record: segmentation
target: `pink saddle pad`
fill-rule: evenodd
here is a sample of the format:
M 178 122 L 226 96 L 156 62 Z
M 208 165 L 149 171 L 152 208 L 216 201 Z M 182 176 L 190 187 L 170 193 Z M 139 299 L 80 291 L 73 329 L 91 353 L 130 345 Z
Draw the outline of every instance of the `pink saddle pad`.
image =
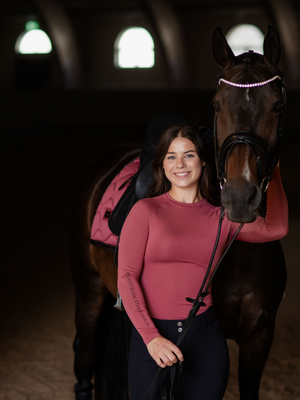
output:
M 91 230 L 91 240 L 99 242 L 111 246 L 116 246 L 117 241 L 118 237 L 111 232 L 108 225 L 108 221 L 111 214 L 116 205 L 127 188 L 130 183 L 130 180 L 120 191 L 119 188 L 123 183 L 137 172 L 140 166 L 140 161 L 138 157 L 137 159 L 132 162 L 123 168 L 120 173 L 116 176 L 106 190 L 100 202 L 95 215 L 94 218 Z

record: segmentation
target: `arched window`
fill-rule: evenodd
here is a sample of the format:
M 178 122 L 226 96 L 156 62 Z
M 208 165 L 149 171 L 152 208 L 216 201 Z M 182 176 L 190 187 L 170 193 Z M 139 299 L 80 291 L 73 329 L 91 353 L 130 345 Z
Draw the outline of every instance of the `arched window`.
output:
M 50 40 L 47 34 L 43 30 L 39 29 L 38 23 L 34 21 L 30 21 L 26 23 L 25 30 L 18 38 L 15 45 L 15 49 L 16 53 L 25 54 L 49 54 L 52 50 L 52 45 Z
M 143 28 L 139 27 L 131 27 L 120 33 L 120 34 L 116 40 L 115 45 L 114 63 L 116 68 L 150 68 L 154 66 L 155 60 L 154 46 L 154 42 L 151 36 L 147 30 Z
M 253 51 L 258 53 L 263 54 L 263 44 L 264 36 L 260 29 L 255 26 L 251 24 L 240 24 L 230 29 L 226 36 L 229 45 L 236 56 L 249 50 L 253 50 Z

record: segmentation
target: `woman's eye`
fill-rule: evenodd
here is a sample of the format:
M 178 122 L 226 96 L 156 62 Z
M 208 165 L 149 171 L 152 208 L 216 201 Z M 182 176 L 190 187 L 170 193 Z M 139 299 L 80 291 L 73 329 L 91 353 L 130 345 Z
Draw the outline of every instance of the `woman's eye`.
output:
M 192 154 L 187 154 L 186 157 L 189 158 L 193 158 L 195 156 Z
M 174 160 L 175 158 L 175 156 L 170 156 L 166 159 L 170 160 Z

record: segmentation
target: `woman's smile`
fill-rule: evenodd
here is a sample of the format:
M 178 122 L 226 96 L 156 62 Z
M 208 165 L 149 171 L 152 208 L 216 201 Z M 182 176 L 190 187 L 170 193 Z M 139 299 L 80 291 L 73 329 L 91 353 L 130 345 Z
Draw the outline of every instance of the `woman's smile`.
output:
M 200 200 L 202 195 L 199 192 L 199 180 L 202 173 L 202 169 L 205 164 L 199 157 L 194 143 L 190 140 L 179 136 L 172 141 L 170 145 L 167 153 L 163 162 L 164 173 L 171 184 L 170 196 L 171 195 L 176 199 L 190 198 Z
M 190 173 L 190 171 L 186 172 L 182 172 L 174 173 L 175 176 L 179 178 L 183 178 L 187 177 Z

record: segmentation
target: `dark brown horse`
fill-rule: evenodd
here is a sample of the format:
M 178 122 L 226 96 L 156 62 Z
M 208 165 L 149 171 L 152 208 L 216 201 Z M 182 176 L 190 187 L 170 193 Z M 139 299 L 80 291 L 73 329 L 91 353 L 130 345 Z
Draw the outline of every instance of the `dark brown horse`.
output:
M 216 29 L 212 37 L 213 52 L 216 60 L 223 69 L 223 73 L 217 93 L 212 101 L 215 111 L 215 144 L 218 161 L 219 177 L 221 185 L 221 201 L 226 208 L 229 219 L 239 222 L 252 222 L 261 210 L 262 191 L 266 186 L 277 160 L 282 131 L 284 104 L 284 87 L 282 81 L 282 74 L 278 67 L 281 52 L 280 39 L 276 30 L 270 26 L 264 41 L 264 56 L 251 52 L 235 57 L 220 29 Z M 280 241 L 261 244 L 235 243 L 226 257 L 213 283 L 214 304 L 218 311 L 227 338 L 234 339 L 239 346 L 239 382 L 241 399 L 257 399 L 260 381 L 273 339 L 276 313 L 284 293 L 286 281 L 286 269 Z
M 212 39 L 213 52 L 217 62 L 223 68 L 224 76 L 213 102 L 217 117 L 215 123 L 215 137 L 219 177 L 222 188 L 221 194 L 222 202 L 226 206 L 229 218 L 235 221 L 252 222 L 260 211 L 262 192 L 271 176 L 273 166 L 277 159 L 278 131 L 281 135 L 281 115 L 283 107 L 281 76 L 278 66 L 280 55 L 280 39 L 274 28 L 269 27 L 264 43 L 264 56 L 249 52 L 235 58 L 219 27 L 214 33 Z M 127 342 L 127 324 L 125 314 L 111 308 L 104 318 L 105 302 L 117 296 L 117 270 L 114 263 L 112 251 L 90 245 L 89 240 L 92 221 L 101 198 L 108 185 L 121 169 L 138 155 L 141 149 L 139 145 L 125 144 L 109 151 L 89 166 L 82 178 L 74 199 L 71 235 L 71 262 L 76 294 L 76 323 L 77 335 L 74 343 L 75 357 L 75 372 L 78 383 L 75 388 L 77 400 L 91 400 L 91 382 L 97 362 L 103 366 L 100 372 L 106 378 L 98 383 L 98 399 L 127 399 L 126 384 L 121 380 L 122 371 L 121 360 L 126 357 L 120 353 L 118 344 L 125 349 Z M 277 241 L 263 244 L 235 243 L 226 256 L 213 284 L 214 301 L 227 337 L 236 341 L 240 348 L 239 369 L 240 399 L 257 399 L 260 381 L 273 339 L 275 317 L 285 289 L 286 277 L 285 263 L 280 243 Z M 96 335 L 100 337 L 100 342 L 105 346 L 109 356 L 104 352 L 96 357 Z M 245 85 L 263 83 L 258 86 L 236 87 L 230 83 Z M 111 325 L 115 326 L 106 337 L 103 333 Z M 113 368 L 116 380 L 110 377 L 109 367 Z M 272 82 L 265 82 L 278 75 Z M 118 339 L 112 334 L 119 333 Z M 102 395 L 104 385 L 106 395 Z

